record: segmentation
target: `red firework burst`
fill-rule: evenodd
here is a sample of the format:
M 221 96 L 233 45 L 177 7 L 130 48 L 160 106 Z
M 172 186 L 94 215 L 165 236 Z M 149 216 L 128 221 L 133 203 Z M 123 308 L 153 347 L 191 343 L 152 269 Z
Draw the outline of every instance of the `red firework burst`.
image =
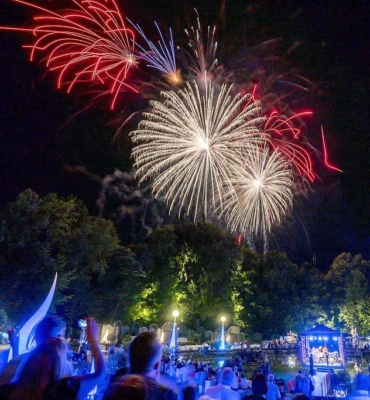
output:
M 315 181 L 315 176 L 311 159 L 310 154 L 304 147 L 301 140 L 299 141 L 301 135 L 302 117 L 310 116 L 314 113 L 307 111 L 294 114 L 289 117 L 282 115 L 277 111 L 272 111 L 269 115 L 265 115 L 265 121 L 262 128 L 262 133 L 269 144 L 273 149 L 278 151 L 283 154 L 285 158 L 291 162 L 296 172 L 301 176 L 305 177 L 311 182 Z M 257 100 L 256 95 L 257 85 L 254 85 L 249 98 L 244 107 Z M 299 123 L 295 123 L 295 121 L 299 121 Z
M 304 176 L 312 182 L 314 181 L 315 177 L 309 152 L 303 148 L 302 144 L 298 140 L 302 131 L 293 124 L 293 120 L 297 120 L 303 117 L 312 115 L 312 111 L 308 111 L 295 114 L 291 117 L 287 118 L 280 115 L 275 111 L 267 117 L 262 131 L 267 135 L 268 141 L 272 147 L 284 154 L 286 158 L 290 160 L 292 164 L 295 168 L 299 175 Z
M 37 52 L 45 54 L 44 59 L 49 70 L 58 72 L 57 83 L 58 87 L 66 86 L 69 93 L 77 83 L 96 81 L 108 86 L 112 95 L 111 109 L 113 109 L 119 92 L 123 89 L 136 90 L 126 82 L 128 71 L 136 63 L 134 55 L 134 32 L 130 29 L 126 28 L 122 14 L 114 0 L 71 0 L 76 7 L 72 9 L 65 9 L 58 11 L 53 11 L 22 0 L 12 0 L 42 12 L 33 18 L 37 26 L 31 28 L 17 28 L 2 27 L 1 29 L 29 32 L 36 38 L 33 44 L 23 46 L 31 49 L 30 60 L 34 60 Z

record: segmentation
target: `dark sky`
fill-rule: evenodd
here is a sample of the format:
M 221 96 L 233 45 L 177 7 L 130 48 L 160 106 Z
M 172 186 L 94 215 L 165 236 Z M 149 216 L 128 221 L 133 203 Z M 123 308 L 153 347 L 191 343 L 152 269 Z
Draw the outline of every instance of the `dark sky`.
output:
M 316 218 L 326 219 L 324 227 L 312 226 L 310 232 L 312 251 L 307 253 L 296 246 L 286 245 L 299 261 L 314 254 L 326 264 L 342 251 L 357 252 L 370 256 L 370 159 L 369 155 L 370 133 L 369 129 L 370 53 L 369 5 L 367 1 L 282 1 L 262 0 L 258 2 L 226 0 L 226 23 L 228 31 L 237 30 L 241 34 L 256 26 L 255 39 L 267 39 L 282 36 L 292 43 L 298 39 L 304 43 L 296 61 L 305 74 L 316 82 L 323 94 L 312 103 L 317 125 L 323 124 L 327 133 L 331 161 L 343 170 L 342 174 L 321 170 L 322 181 L 309 205 Z M 116 129 L 108 123 L 118 115 L 108 111 L 108 101 L 74 118 L 68 124 L 69 118 L 84 107 L 88 98 L 80 95 L 80 89 L 69 95 L 56 89 L 52 74 L 45 74 L 44 64 L 28 62 L 28 51 L 21 46 L 30 39 L 27 35 L 2 31 L 0 35 L 0 173 L 1 184 L 0 207 L 14 199 L 19 192 L 30 187 L 41 196 L 51 191 L 63 195 L 74 194 L 84 200 L 92 213 L 97 213 L 95 202 L 99 192 L 99 184 L 90 180 L 87 176 L 66 170 L 65 165 L 83 165 L 91 172 L 101 176 L 114 171 L 114 167 L 125 168 L 129 162 L 112 150 L 110 140 Z M 131 19 L 143 26 L 148 26 L 155 20 L 164 26 L 171 25 L 175 28 L 190 19 L 191 10 L 196 6 L 203 21 L 213 23 L 217 19 L 221 1 L 143 1 L 127 2 L 117 0 L 121 7 Z M 31 21 L 30 9 L 9 0 L 2 0 L 0 4 L 0 25 L 24 26 Z M 48 7 L 69 1 L 39 0 L 38 4 Z M 253 14 L 254 21 L 247 20 Z M 303 252 L 302 258 L 296 255 Z

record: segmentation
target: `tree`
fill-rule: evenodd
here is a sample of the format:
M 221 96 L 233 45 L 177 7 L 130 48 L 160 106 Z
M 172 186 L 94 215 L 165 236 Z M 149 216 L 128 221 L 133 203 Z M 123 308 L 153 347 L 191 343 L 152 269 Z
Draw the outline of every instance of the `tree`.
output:
M 282 333 L 292 330 L 299 332 L 309 327 L 326 316 L 322 306 L 318 302 L 323 292 L 323 275 L 313 266 L 305 264 L 300 268 L 289 260 L 285 253 L 272 252 L 262 255 L 248 251 L 244 251 L 242 267 L 240 273 L 245 274 L 248 284 L 241 288 L 241 295 L 243 308 L 240 318 L 245 324 L 245 326 L 257 332 Z
M 129 312 L 130 308 L 134 306 L 138 301 L 138 294 L 142 291 L 145 284 L 145 274 L 140 263 L 136 260 L 133 252 L 127 248 L 121 248 L 114 252 L 108 263 L 108 268 L 101 286 L 98 290 L 99 297 L 102 302 L 101 307 L 102 313 L 106 321 L 112 323 L 118 319 L 124 322 L 131 322 Z
M 335 258 L 325 278 L 328 287 L 328 291 L 331 295 L 331 308 L 339 323 L 343 321 L 348 330 L 354 325 L 360 334 L 369 334 L 369 325 L 367 321 L 370 315 L 368 306 L 366 302 L 370 296 L 369 286 L 368 284 L 370 277 L 370 261 L 364 260 L 360 254 L 353 256 L 349 253 L 343 253 Z
M 291 309 L 289 315 L 285 318 L 284 323 L 286 330 L 290 330 L 296 332 L 301 332 L 306 330 L 319 323 L 324 323 L 330 325 L 330 316 L 327 312 L 330 299 L 330 295 L 326 290 L 323 273 L 319 271 L 316 267 L 308 263 L 304 263 L 298 270 L 298 275 L 296 285 L 296 290 Z
M 29 189 L 18 195 L 15 201 L 8 204 L 1 214 L 0 233 L 0 308 L 4 308 L 12 319 L 19 323 L 23 322 L 41 305 L 49 290 L 56 272 L 58 272 L 58 284 L 53 308 L 63 315 L 71 325 L 78 315 L 99 315 L 99 299 L 95 295 L 107 269 L 109 256 L 119 247 L 118 237 L 112 223 L 103 219 L 89 216 L 85 205 L 75 198 L 62 199 L 51 193 L 42 199 Z
M 253 276 L 257 268 L 257 266 L 260 261 L 260 257 L 258 253 L 242 245 L 240 249 L 239 261 L 232 277 L 232 299 L 234 311 L 234 321 L 236 325 L 242 328 L 254 328 L 251 325 L 251 318 L 250 314 L 251 310 L 250 304 L 248 304 L 248 299 L 252 298 L 253 294 L 252 288 L 253 280 Z
M 201 223 L 193 224 L 189 223 L 174 227 L 181 244 L 181 252 L 188 255 L 186 258 L 182 257 L 182 264 L 178 263 L 179 276 L 178 287 L 186 294 L 183 303 L 188 318 L 196 328 L 201 321 L 211 326 L 219 322 L 217 317 L 223 313 L 230 314 L 230 323 L 233 319 L 232 288 L 231 284 L 233 275 L 237 269 L 239 258 L 239 250 L 235 236 L 224 232 L 216 225 L 209 223 Z
M 146 321 L 155 320 L 167 320 L 172 319 L 171 312 L 176 306 L 181 312 L 181 317 L 196 328 L 202 322 L 212 327 L 216 322 L 218 314 L 223 313 L 233 315 L 232 289 L 231 285 L 232 277 L 237 268 L 239 257 L 239 250 L 234 236 L 223 233 L 218 226 L 208 223 L 201 223 L 193 224 L 189 223 L 176 226 L 169 225 L 156 229 L 144 243 L 135 247 L 137 254 L 146 274 L 146 286 L 142 292 L 140 302 L 132 309 L 133 315 Z
M 153 321 L 168 320 L 172 318 L 171 313 L 176 304 L 174 289 L 176 285 L 176 274 L 174 261 L 179 251 L 176 234 L 172 225 L 168 225 L 161 228 L 155 229 L 152 233 L 143 243 L 139 243 L 134 246 L 134 250 L 137 255 L 137 259 L 141 264 L 146 275 L 145 280 L 145 284 L 136 302 L 130 309 L 130 315 L 133 321 L 139 320 L 148 324 Z

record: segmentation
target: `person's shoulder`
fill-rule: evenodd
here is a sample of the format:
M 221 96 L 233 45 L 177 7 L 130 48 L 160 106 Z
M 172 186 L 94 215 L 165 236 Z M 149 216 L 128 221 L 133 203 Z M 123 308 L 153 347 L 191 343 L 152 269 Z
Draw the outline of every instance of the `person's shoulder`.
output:
M 275 384 L 274 384 L 276 395 L 277 393 L 277 398 L 281 398 L 281 395 L 279 387 Z
M 167 386 L 161 384 L 150 379 L 146 379 L 149 387 L 152 394 L 152 398 L 156 400 L 175 400 L 177 399 L 177 395 L 172 389 Z
M 25 356 L 27 354 L 23 354 L 14 357 L 8 362 L 2 371 L 0 375 L 0 385 L 2 385 L 10 382 L 14 377 L 18 367 Z
M 229 392 L 228 390 L 227 398 L 230 399 L 240 400 L 241 398 L 241 396 L 237 391 L 231 390 Z
M 207 389 L 205 393 L 207 395 L 211 395 L 213 393 L 217 393 L 221 391 L 222 387 L 223 386 L 219 384 L 215 386 L 212 386 L 208 388 Z
M 12 365 L 14 364 L 18 365 L 23 359 L 24 358 L 28 355 L 28 353 L 24 353 L 20 355 L 18 355 L 16 356 L 11 359 L 8 363 L 8 365 Z
M 347 398 L 349 400 L 370 400 L 370 396 L 365 394 L 350 394 L 352 395 L 348 395 Z
M 65 400 L 72 399 L 76 399 L 80 388 L 80 381 L 78 377 L 65 377 L 60 380 L 53 385 L 48 388 L 45 395 L 45 398 L 52 399 L 61 399 Z
M 220 385 L 219 393 L 221 393 L 224 398 L 225 394 L 227 397 L 225 398 L 229 399 L 233 399 L 237 400 L 242 398 L 241 397 L 240 394 L 236 391 L 231 389 L 231 388 Z
M 266 398 L 264 396 L 260 395 L 256 395 L 252 393 L 253 394 L 245 395 L 242 400 L 266 400 Z
M 0 399 L 5 400 L 9 398 L 10 398 L 11 394 L 12 394 L 15 387 L 13 384 L 2 384 L 4 385 L 0 385 Z

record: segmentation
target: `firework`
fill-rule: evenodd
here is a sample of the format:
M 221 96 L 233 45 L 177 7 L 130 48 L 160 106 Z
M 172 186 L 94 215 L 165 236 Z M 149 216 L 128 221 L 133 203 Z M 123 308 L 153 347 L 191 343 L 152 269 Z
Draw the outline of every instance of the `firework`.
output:
M 151 101 L 151 111 L 143 114 L 144 118 L 140 123 L 138 129 L 130 134 L 135 145 L 132 154 L 135 160 L 135 168 L 142 181 L 151 177 L 154 193 L 158 196 L 163 195 L 171 210 L 176 201 L 181 207 L 186 206 L 188 214 L 194 210 L 194 220 L 200 211 L 207 215 L 208 208 L 214 205 L 216 198 L 220 197 L 222 186 L 231 187 L 231 176 L 242 167 L 241 156 L 247 147 L 259 145 L 263 139 L 258 128 L 261 121 L 259 103 L 254 101 L 246 107 L 242 107 L 248 96 L 233 96 L 231 92 L 232 87 L 223 85 L 218 95 L 215 94 L 214 88 L 210 82 L 205 87 L 204 94 L 201 94 L 197 84 L 186 83 L 185 88 L 177 93 L 173 91 L 162 92 L 163 102 Z
M 76 8 L 55 12 L 22 0 L 12 0 L 42 12 L 42 14 L 33 18 L 37 25 L 31 29 L 13 28 L 14 30 L 30 32 L 35 38 L 34 44 L 23 46 L 31 49 L 31 62 L 35 57 L 37 52 L 45 54 L 46 64 L 49 70 L 58 72 L 58 87 L 66 85 L 69 93 L 77 82 L 95 81 L 109 85 L 113 97 L 110 108 L 113 108 L 118 94 L 123 88 L 136 90 L 125 82 L 129 69 L 136 63 L 134 55 L 134 35 L 132 30 L 126 28 L 122 15 L 115 0 L 71 0 Z M 109 7 L 105 3 L 110 3 Z
M 149 51 L 145 50 L 143 47 L 136 43 L 136 45 L 140 50 L 140 58 L 148 62 L 147 66 L 158 70 L 163 73 L 169 83 L 176 85 L 180 85 L 183 81 L 180 69 L 177 69 L 176 65 L 175 48 L 171 28 L 169 29 L 170 35 L 170 40 L 168 46 L 157 23 L 155 21 L 155 26 L 156 26 L 160 36 L 160 40 L 157 47 L 152 41 L 150 41 L 140 27 L 139 25 L 135 25 L 130 21 L 142 37 L 146 42 L 150 49 Z
M 336 167 L 330 164 L 329 165 L 328 158 L 327 150 L 326 146 L 324 132 L 323 128 L 321 125 L 321 130 L 323 146 L 324 164 L 330 169 L 335 171 L 342 172 L 344 172 L 343 171 Z
M 314 181 L 315 177 L 311 160 L 309 153 L 298 140 L 300 136 L 301 130 L 293 125 L 293 119 L 297 120 L 304 116 L 312 115 L 312 112 L 308 111 L 306 112 L 298 113 L 288 118 L 280 115 L 276 112 L 271 113 L 266 119 L 262 130 L 273 149 L 277 149 L 291 162 L 298 174 L 309 179 L 310 183 Z
M 199 16 L 197 16 L 197 28 L 191 27 L 191 30 L 184 29 L 188 37 L 188 45 L 191 51 L 192 52 L 188 53 L 190 64 L 188 68 L 192 76 L 198 78 L 198 82 L 207 82 L 207 79 L 211 78 L 214 71 L 218 64 L 218 61 L 216 57 L 217 45 L 215 38 L 216 27 L 208 27 L 207 32 L 206 39 L 204 39 L 200 22 Z
M 250 147 L 247 151 L 244 169 L 238 169 L 231 180 L 233 185 L 232 191 L 228 186 L 223 194 L 224 200 L 222 209 L 220 215 L 224 217 L 228 225 L 233 231 L 244 232 L 248 230 L 255 234 L 265 233 L 271 230 L 271 226 L 276 223 L 279 223 L 282 217 L 292 204 L 293 171 L 289 162 L 277 151 L 271 152 L 267 145 L 258 148 Z

